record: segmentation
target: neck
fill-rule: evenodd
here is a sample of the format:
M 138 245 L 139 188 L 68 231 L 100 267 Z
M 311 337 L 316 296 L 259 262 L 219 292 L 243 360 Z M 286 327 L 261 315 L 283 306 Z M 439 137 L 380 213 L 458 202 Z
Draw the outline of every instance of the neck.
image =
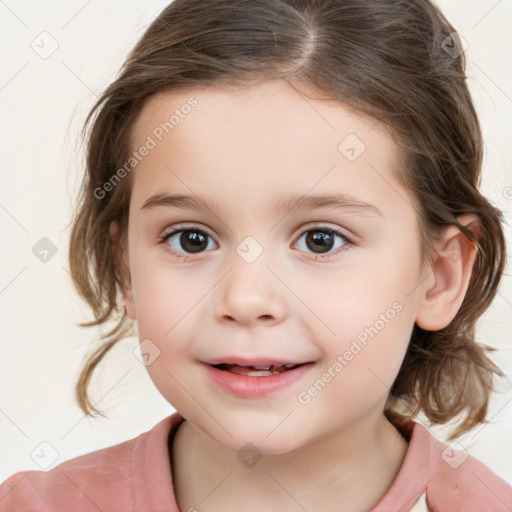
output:
M 407 448 L 407 442 L 382 413 L 377 417 L 368 417 L 287 453 L 276 455 L 263 455 L 254 465 L 244 466 L 233 451 L 225 448 L 189 422 L 184 421 L 177 430 L 172 444 L 171 461 L 175 494 L 180 510 L 222 511 L 241 510 L 250 512 L 265 509 L 287 511 L 304 509 L 330 511 L 367 511 L 374 507 L 389 489 L 403 461 Z

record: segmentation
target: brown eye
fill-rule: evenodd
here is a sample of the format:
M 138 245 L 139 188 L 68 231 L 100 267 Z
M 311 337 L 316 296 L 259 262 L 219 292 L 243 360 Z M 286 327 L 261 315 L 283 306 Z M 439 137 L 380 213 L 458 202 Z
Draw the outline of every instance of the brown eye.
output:
M 334 238 L 332 234 L 325 231 L 313 230 L 308 233 L 305 240 L 306 246 L 315 252 L 321 252 L 319 253 L 327 252 L 333 248 L 334 244 Z
M 338 231 L 330 228 L 317 227 L 303 233 L 296 244 L 298 249 L 308 252 L 309 250 L 315 254 L 324 254 L 329 253 L 336 249 L 340 248 L 351 243 L 348 238 Z M 304 240 L 302 244 L 299 243 L 304 236 Z M 341 240 L 338 243 L 337 240 Z
M 208 240 L 212 238 L 203 231 L 195 229 L 177 229 L 165 235 L 161 238 L 160 243 L 164 243 L 168 241 L 168 245 L 170 245 L 172 250 L 179 253 L 193 254 L 202 252 L 209 247 Z

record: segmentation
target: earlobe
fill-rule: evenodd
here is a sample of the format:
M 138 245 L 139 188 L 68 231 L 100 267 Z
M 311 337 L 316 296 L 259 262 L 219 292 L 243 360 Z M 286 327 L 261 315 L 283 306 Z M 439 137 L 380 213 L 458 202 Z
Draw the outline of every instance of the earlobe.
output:
M 111 245 L 117 270 L 118 268 L 119 283 L 122 293 L 126 311 L 129 317 L 133 320 L 136 318 L 131 281 L 131 277 L 129 259 L 126 249 L 122 247 L 119 236 L 117 223 L 115 221 L 110 224 L 109 232 L 111 241 Z
M 439 245 L 437 255 L 431 267 L 430 279 L 426 279 L 416 320 L 416 324 L 424 330 L 433 331 L 445 328 L 455 317 L 462 303 L 469 285 L 472 269 L 476 258 L 477 250 L 476 244 L 470 240 L 455 226 L 450 226 L 445 232 L 443 239 Z M 470 229 L 477 239 L 480 229 L 478 219 L 475 215 L 464 215 L 457 218 L 459 222 Z

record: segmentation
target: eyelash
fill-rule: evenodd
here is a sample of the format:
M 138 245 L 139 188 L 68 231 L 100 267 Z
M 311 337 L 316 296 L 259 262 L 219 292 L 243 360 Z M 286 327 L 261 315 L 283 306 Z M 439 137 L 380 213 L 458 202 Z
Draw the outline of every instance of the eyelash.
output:
M 323 225 L 314 225 L 301 233 L 297 240 L 298 240 L 305 234 L 314 231 L 326 232 L 338 236 L 344 240 L 344 245 L 332 254 L 328 253 L 327 255 L 317 254 L 313 254 L 314 258 L 314 261 L 323 260 L 328 260 L 340 252 L 345 250 L 346 247 L 354 246 L 355 244 L 352 240 L 343 233 L 336 229 Z M 180 225 L 168 232 L 164 232 L 157 240 L 158 245 L 163 244 L 174 235 L 186 231 L 190 231 L 202 233 L 212 239 L 216 244 L 214 237 L 209 234 L 207 230 L 203 229 L 199 229 L 194 226 L 182 226 Z M 179 256 L 186 256 L 184 257 L 194 256 L 194 254 L 182 253 L 178 253 Z M 168 247 L 164 248 L 174 255 L 178 252 Z M 203 253 L 196 253 L 199 255 Z

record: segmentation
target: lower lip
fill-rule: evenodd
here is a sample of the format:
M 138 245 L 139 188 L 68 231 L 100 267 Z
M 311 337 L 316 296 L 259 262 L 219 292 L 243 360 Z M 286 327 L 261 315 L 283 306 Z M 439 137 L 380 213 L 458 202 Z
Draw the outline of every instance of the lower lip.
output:
M 227 371 L 221 370 L 211 365 L 204 363 L 211 379 L 221 388 L 231 394 L 245 398 L 258 398 L 270 395 L 296 382 L 305 376 L 310 370 L 314 363 L 310 363 L 304 364 L 294 369 L 273 375 L 257 377 L 234 374 Z

